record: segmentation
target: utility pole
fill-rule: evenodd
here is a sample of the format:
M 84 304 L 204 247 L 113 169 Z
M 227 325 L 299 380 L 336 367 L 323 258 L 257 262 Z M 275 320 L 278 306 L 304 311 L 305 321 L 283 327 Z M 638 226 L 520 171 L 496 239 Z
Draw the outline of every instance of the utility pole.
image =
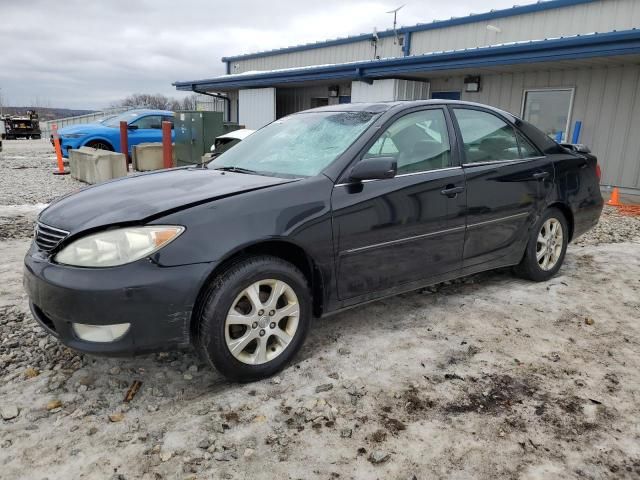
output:
M 3 100 L 2 93 L 2 89 L 0 86 L 0 118 L 2 118 L 3 114 Z

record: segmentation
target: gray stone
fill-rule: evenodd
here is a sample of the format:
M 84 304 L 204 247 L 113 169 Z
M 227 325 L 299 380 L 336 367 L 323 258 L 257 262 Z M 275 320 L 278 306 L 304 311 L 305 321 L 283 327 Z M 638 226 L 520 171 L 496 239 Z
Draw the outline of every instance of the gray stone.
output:
M 371 453 L 368 458 L 369 461 L 373 464 L 379 464 L 387 462 L 390 458 L 390 454 L 382 451 L 377 450 L 372 452 Z
M 315 391 L 318 393 L 329 391 L 333 389 L 333 384 L 329 383 L 330 384 L 325 384 L 317 386 Z
M 3 420 L 10 420 L 16 418 L 19 414 L 19 410 L 17 406 L 15 405 L 4 405 L 0 407 L 0 416 L 1 414 Z

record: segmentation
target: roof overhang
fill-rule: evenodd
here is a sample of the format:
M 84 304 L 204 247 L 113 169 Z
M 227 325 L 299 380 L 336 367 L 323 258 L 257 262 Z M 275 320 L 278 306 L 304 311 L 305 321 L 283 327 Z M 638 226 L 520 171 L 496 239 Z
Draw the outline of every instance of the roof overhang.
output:
M 180 81 L 173 83 L 177 90 L 190 91 L 225 91 L 249 88 L 280 86 L 290 86 L 309 82 L 351 80 L 371 81 L 375 79 L 398 77 L 457 70 L 487 68 L 505 65 L 516 65 L 567 61 L 599 57 L 607 57 L 640 54 L 640 29 L 599 34 L 598 33 L 553 39 L 536 40 L 469 49 L 431 53 L 422 55 L 325 65 L 227 75 L 204 80 Z

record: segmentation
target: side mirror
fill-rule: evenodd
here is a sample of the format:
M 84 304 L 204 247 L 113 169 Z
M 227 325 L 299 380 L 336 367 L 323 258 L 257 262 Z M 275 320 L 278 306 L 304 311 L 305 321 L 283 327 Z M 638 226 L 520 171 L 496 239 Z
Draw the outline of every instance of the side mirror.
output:
M 128 125 L 128 130 L 137 130 L 139 128 L 138 125 Z
M 377 157 L 375 158 L 366 158 L 359 161 L 353 168 L 349 176 L 350 180 L 356 181 L 382 179 L 389 179 L 395 177 L 397 170 L 397 160 L 393 157 Z
M 591 150 L 586 145 L 582 144 L 575 144 L 563 143 L 562 146 L 577 153 L 591 153 Z

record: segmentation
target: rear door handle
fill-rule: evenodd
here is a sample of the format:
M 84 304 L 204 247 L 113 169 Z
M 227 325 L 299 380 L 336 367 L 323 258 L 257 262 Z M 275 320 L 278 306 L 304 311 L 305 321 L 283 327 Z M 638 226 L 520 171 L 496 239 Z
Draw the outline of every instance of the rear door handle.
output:
M 537 180 L 540 180 L 548 177 L 549 176 L 549 172 L 547 171 L 543 171 L 545 172 L 538 172 L 533 174 L 533 178 Z
M 441 194 L 446 196 L 450 198 L 453 198 L 464 191 L 464 187 L 460 186 L 447 185 L 447 187 L 441 191 Z

